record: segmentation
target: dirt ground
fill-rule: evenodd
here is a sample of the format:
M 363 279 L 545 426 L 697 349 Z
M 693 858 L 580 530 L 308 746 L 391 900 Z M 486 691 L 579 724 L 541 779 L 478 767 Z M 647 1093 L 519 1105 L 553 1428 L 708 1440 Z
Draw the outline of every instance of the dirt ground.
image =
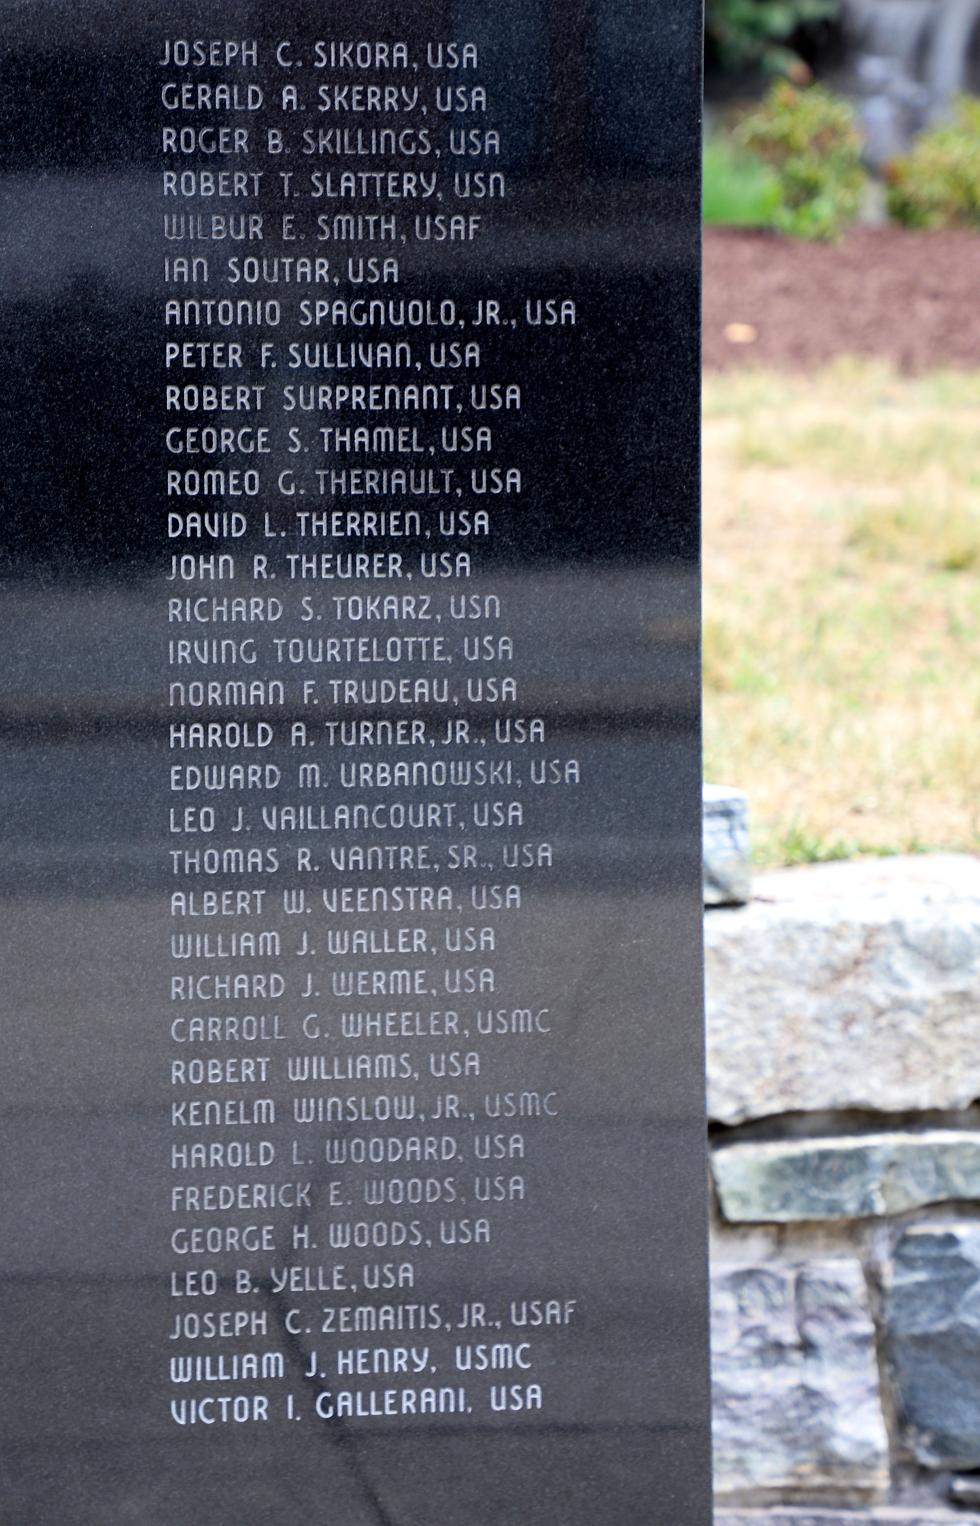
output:
M 785 370 L 809 369 L 844 354 L 884 358 L 908 374 L 949 367 L 980 367 L 980 234 L 955 231 L 926 234 L 886 227 L 854 229 L 839 245 L 815 244 L 764 232 L 710 228 L 705 233 L 704 364 L 713 371 L 747 364 Z

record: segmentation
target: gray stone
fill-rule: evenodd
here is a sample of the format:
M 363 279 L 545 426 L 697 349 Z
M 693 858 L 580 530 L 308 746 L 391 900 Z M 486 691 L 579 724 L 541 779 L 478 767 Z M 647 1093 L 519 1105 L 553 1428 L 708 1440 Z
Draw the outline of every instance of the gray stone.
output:
M 980 1198 L 980 1131 L 932 1130 L 919 1133 L 891 1133 L 835 1138 L 746 1142 L 717 1149 L 712 1155 L 712 1169 L 723 1214 L 731 1222 L 785 1222 L 850 1219 L 898 1214 L 929 1203 Z
M 927 1467 L 980 1468 L 980 1221 L 932 1221 L 907 1228 L 898 1236 L 885 1276 L 886 1349 L 906 1440 L 918 1461 Z
M 960 1477 L 954 1477 L 950 1480 L 948 1492 L 950 1497 L 957 1505 L 970 1506 L 980 1506 L 980 1476 L 973 1474 Z
M 947 1511 L 898 1507 L 866 1510 L 836 1509 L 796 1509 L 765 1511 L 721 1511 L 714 1514 L 714 1526 L 980 1526 L 980 1517 Z
M 705 917 L 708 1012 L 709 1106 L 713 1118 L 729 1123 L 784 1112 L 858 1108 L 885 1111 L 963 1108 L 980 1094 L 980 859 L 966 855 L 939 855 L 803 867 L 757 876 L 753 904 Z
M 703 786 L 703 858 L 704 902 L 706 906 L 744 904 L 751 897 L 751 870 L 747 798 L 744 792 L 727 787 L 707 784 Z
M 873 1326 L 862 1269 L 854 1258 L 804 1264 L 722 1265 L 712 1276 L 713 1418 L 716 1492 L 747 1502 L 792 1493 L 833 1490 L 874 1499 L 888 1486 L 888 1444 L 880 1400 Z

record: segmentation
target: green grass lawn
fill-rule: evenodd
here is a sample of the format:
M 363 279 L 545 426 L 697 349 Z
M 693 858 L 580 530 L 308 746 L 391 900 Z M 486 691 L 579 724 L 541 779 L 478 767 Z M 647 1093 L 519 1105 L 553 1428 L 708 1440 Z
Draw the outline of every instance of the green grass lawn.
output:
M 705 713 L 707 778 L 749 791 L 756 859 L 764 864 L 931 849 L 980 850 L 980 453 L 977 449 L 980 372 L 904 379 L 875 364 L 849 362 L 797 379 L 748 370 L 705 378 Z

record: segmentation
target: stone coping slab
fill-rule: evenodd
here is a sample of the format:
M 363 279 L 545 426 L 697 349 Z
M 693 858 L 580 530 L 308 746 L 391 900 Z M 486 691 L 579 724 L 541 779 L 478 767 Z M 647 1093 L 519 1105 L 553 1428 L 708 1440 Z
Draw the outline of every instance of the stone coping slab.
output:
M 808 866 L 759 875 L 750 906 L 709 911 L 705 918 L 707 992 L 709 1108 L 711 1117 L 726 1124 L 792 1112 L 870 1110 L 884 1113 L 965 1108 L 980 1095 L 980 858 L 962 853 Z

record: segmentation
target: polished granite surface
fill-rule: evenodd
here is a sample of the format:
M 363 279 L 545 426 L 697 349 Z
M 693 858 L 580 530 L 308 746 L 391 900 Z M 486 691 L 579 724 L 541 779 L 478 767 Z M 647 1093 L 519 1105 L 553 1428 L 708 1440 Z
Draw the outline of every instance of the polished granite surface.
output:
M 4 1526 L 263 1526 L 296 1522 L 404 1526 L 704 1526 L 710 1516 L 706 1337 L 697 637 L 699 14 L 615 0 L 149 5 L 141 0 L 7 2 L 0 156 L 3 379 L 2 964 L 3 1391 L 0 1474 Z

